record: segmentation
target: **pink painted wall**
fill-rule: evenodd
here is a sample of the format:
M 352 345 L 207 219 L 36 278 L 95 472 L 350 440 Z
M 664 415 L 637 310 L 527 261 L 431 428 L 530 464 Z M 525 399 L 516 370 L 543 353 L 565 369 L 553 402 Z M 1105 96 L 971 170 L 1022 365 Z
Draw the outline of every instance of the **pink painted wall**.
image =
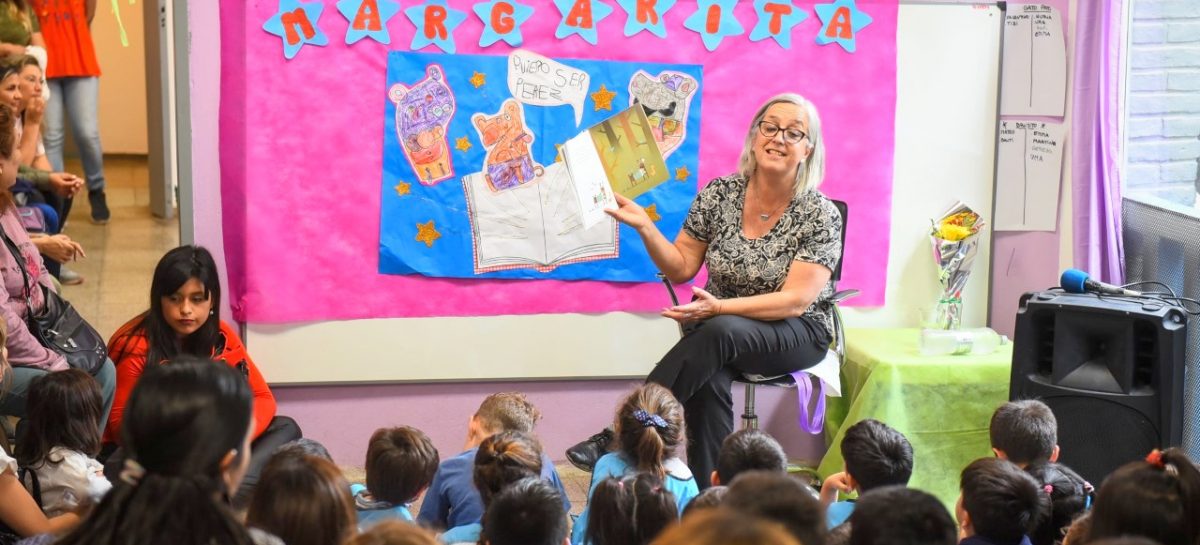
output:
M 275 389 L 280 412 L 298 420 L 306 435 L 327 445 L 339 463 L 362 465 L 369 436 L 378 427 L 405 424 L 416 426 L 429 434 L 444 457 L 458 452 L 465 437 L 467 420 L 484 396 L 497 391 L 524 391 L 545 415 L 537 430 L 550 457 L 562 461 L 564 449 L 607 425 L 621 396 L 637 383 L 629 380 L 586 381 L 343 385 L 337 386 L 281 387 Z M 208 0 L 189 1 L 191 102 L 195 243 L 207 246 L 222 265 L 224 261 L 221 226 L 220 169 L 218 146 L 218 114 L 220 103 L 219 3 Z M 797 429 L 796 391 L 761 387 L 757 399 L 763 428 L 778 438 L 791 458 L 813 460 L 824 454 L 824 438 L 805 434 Z M 735 387 L 735 407 L 742 407 L 741 387 Z M 222 309 L 222 316 L 230 318 L 228 307 Z

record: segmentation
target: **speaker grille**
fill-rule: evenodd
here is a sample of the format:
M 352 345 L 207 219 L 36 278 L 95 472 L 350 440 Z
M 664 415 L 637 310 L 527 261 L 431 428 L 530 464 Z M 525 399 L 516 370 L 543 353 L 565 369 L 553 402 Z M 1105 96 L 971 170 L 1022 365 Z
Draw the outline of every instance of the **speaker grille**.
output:
M 1075 470 L 1098 487 L 1104 477 L 1123 464 L 1140 459 L 1160 444 L 1160 439 L 1151 422 L 1135 410 L 1125 406 L 1094 397 L 1059 396 L 1043 398 L 1044 402 L 1053 410 L 1058 423 L 1058 441 L 1061 448 L 1060 461 Z

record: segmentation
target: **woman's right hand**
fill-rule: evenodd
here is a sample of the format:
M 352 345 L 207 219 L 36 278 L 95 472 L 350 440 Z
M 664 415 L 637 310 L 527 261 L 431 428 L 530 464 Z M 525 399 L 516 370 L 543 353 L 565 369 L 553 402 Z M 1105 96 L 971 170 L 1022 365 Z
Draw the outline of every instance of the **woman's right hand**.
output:
M 24 121 L 26 125 L 40 125 L 44 116 L 45 100 L 39 95 L 28 99 L 28 103 L 26 107 Z
M 621 222 L 630 226 L 639 231 L 643 228 L 652 225 L 653 221 L 642 207 L 632 200 L 614 192 L 615 197 L 618 207 L 616 210 L 605 210 L 606 213 Z

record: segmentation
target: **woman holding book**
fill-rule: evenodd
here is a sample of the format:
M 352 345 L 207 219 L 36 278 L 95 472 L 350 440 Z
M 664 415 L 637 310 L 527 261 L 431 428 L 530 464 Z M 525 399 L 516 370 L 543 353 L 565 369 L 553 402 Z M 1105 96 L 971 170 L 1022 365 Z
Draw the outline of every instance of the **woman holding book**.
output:
M 770 99 L 758 110 L 748 129 L 736 173 L 713 180 L 699 192 L 674 243 L 663 236 L 641 206 L 618 194 L 618 208 L 608 214 L 638 231 L 655 265 L 674 283 L 689 282 L 705 264 L 709 279 L 704 289 L 693 287 L 694 297 L 690 303 L 667 308 L 661 314 L 682 323 L 684 334 L 646 379 L 667 387 L 685 407 L 689 465 L 702 488 L 708 486 L 722 440 L 733 431 L 732 378 L 742 373 L 781 375 L 812 367 L 824 358 L 831 339 L 833 305 L 830 278 L 840 256 L 842 218 L 834 204 L 817 190 L 824 173 L 824 149 L 818 112 L 812 104 L 797 94 L 781 94 Z M 607 451 L 613 432 L 606 430 L 568 450 L 568 460 L 586 470 Z

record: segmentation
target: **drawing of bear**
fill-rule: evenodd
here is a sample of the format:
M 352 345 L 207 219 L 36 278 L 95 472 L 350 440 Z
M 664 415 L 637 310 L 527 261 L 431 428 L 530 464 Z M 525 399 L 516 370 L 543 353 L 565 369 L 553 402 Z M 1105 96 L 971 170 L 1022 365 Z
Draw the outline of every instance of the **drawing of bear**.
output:
M 422 185 L 434 185 L 443 180 L 453 177 L 453 167 L 447 135 L 447 128 L 456 109 L 456 102 L 450 87 L 446 84 L 443 70 L 440 66 L 433 64 L 426 67 L 426 78 L 408 87 L 402 84 L 394 84 L 389 91 L 389 98 L 395 105 L 395 120 L 397 132 L 403 151 Z
M 637 104 L 642 106 L 651 123 L 655 139 L 664 158 L 668 156 L 682 144 L 686 135 L 686 122 L 691 100 L 698 87 L 696 80 L 690 76 L 678 72 L 666 71 L 654 77 L 643 71 L 638 71 L 630 80 L 629 88 L 632 104 Z
M 487 151 L 484 163 L 485 180 L 493 191 L 501 191 L 523 185 L 542 175 L 544 171 L 543 167 L 533 161 L 530 149 L 535 137 L 523 122 L 523 106 L 515 100 L 509 99 L 503 103 L 499 112 L 491 117 L 478 113 L 472 116 L 472 120 Z

